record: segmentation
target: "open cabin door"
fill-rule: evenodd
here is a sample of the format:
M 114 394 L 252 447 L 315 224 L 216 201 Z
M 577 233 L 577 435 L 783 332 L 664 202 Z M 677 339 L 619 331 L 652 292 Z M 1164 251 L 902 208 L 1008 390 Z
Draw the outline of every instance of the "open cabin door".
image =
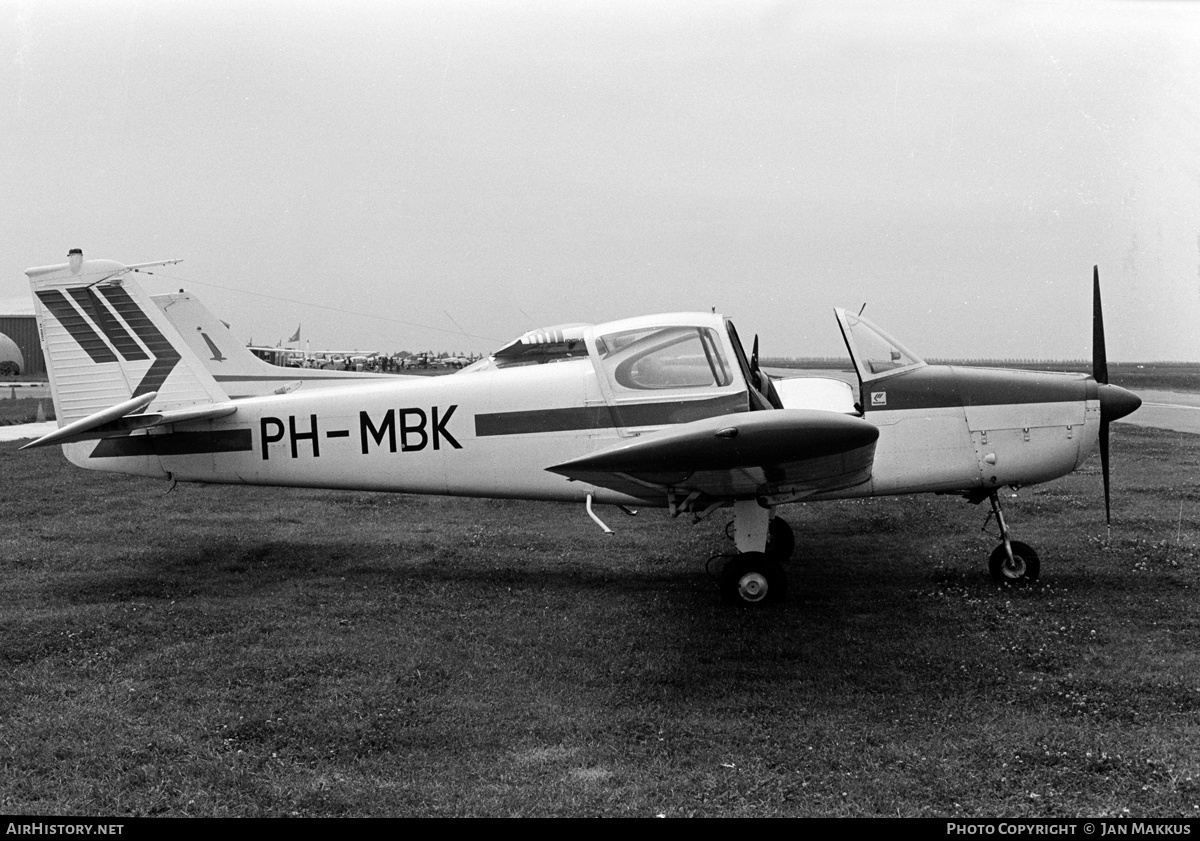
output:
M 880 380 L 898 373 L 925 367 L 927 363 L 868 320 L 859 315 L 853 315 L 838 307 L 835 312 L 842 334 L 860 383 L 860 405 L 864 411 L 887 409 L 886 389 L 876 387 Z

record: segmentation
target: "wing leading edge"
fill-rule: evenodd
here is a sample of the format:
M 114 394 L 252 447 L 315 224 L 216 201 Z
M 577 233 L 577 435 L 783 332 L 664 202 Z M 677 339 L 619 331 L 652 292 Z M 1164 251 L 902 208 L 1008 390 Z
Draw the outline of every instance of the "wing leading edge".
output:
M 715 498 L 798 497 L 855 486 L 870 480 L 878 429 L 863 419 L 828 411 L 784 409 L 709 418 L 644 435 L 627 443 L 546 468 L 553 473 L 655 502 L 665 496 L 698 493 Z

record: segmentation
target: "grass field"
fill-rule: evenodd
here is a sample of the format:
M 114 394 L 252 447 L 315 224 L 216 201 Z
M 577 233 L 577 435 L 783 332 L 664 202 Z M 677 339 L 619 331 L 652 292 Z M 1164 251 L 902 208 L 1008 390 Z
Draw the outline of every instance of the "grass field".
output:
M 45 419 L 52 420 L 56 417 L 53 403 L 51 399 L 0 399 L 0 426 L 30 423 L 37 421 L 38 406 L 40 403 Z
M 1200 437 L 1120 426 L 1113 427 L 1115 524 L 1105 531 L 1098 467 L 1022 493 L 1005 509 L 1016 535 L 1043 555 L 1042 582 L 1022 590 L 994 585 L 984 569 L 996 537 L 981 532 L 987 510 L 952 498 L 916 497 L 789 507 L 799 544 L 787 603 L 752 613 L 722 607 L 703 560 L 727 549 L 724 513 L 696 526 L 652 510 L 632 519 L 607 511 L 617 536 L 604 537 L 580 507 L 319 491 L 181 486 L 73 469 L 55 448 L 17 453 L 15 444 L 0 444 L 5 529 L 0 533 L 0 813 L 114 815 L 1200 816 L 1200 548 Z

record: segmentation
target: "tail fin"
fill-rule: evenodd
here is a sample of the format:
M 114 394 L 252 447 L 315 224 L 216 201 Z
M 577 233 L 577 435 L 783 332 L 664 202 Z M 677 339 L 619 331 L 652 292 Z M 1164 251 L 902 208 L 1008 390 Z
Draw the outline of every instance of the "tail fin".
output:
M 368 380 L 388 379 L 394 383 L 397 376 L 362 372 L 336 371 L 308 368 L 284 368 L 264 362 L 238 341 L 225 323 L 208 310 L 195 294 L 180 289 L 180 292 L 150 296 L 151 300 L 164 314 L 215 380 L 232 399 L 282 393 L 302 388 L 310 389 L 362 384 Z
M 226 324 L 218 319 L 195 295 L 182 289 L 177 292 L 150 296 L 153 302 L 175 328 L 207 370 L 232 398 L 269 394 L 290 382 L 298 379 L 301 372 L 270 365 L 256 356 L 236 339 Z
M 111 260 L 83 260 L 81 252 L 74 250 L 69 263 L 26 270 L 30 279 L 51 389 L 60 427 L 154 392 L 146 411 L 161 412 L 227 401 L 227 396 L 167 319 L 139 285 L 127 277 L 130 272 L 143 266 L 127 266 Z

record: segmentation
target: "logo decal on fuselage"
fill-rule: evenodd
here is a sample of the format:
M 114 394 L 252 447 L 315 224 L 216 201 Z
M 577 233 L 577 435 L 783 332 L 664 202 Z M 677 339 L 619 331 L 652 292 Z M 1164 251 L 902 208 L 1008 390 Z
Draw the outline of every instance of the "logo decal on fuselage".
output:
M 886 392 L 871 392 L 871 403 L 872 407 L 887 406 L 887 397 Z

